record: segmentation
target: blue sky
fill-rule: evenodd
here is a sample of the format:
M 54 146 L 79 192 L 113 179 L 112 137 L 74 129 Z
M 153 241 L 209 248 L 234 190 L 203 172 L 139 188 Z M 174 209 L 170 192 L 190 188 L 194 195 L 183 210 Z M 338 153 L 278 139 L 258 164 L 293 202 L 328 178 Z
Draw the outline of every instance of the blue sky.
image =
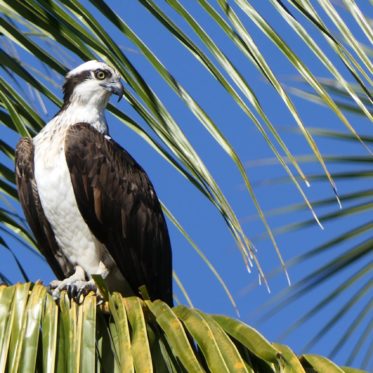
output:
M 281 274 L 270 280 L 271 295 L 259 284 L 256 268 L 251 275 L 246 270 L 239 252 L 221 216 L 206 198 L 163 159 L 146 143 L 116 119 L 108 115 L 111 136 L 126 148 L 148 172 L 161 199 L 173 213 L 198 246 L 207 256 L 226 282 L 237 303 L 242 320 L 256 328 L 272 341 L 276 341 L 283 329 L 349 274 L 342 273 L 315 290 L 265 324 L 257 324 L 258 307 L 287 286 L 286 277 Z M 274 157 L 271 151 L 253 124 L 231 98 L 191 54 L 176 41 L 138 2 L 129 1 L 123 6 L 115 6 L 116 11 L 141 37 L 180 83 L 200 104 L 226 136 L 243 161 L 260 203 L 264 211 L 301 202 L 301 196 L 290 182 L 266 185 L 263 181 L 287 175 L 277 163 L 271 166 L 258 166 L 258 160 Z M 170 111 L 218 182 L 244 227 L 248 237 L 254 241 L 263 268 L 269 273 L 278 267 L 279 263 L 271 242 L 263 236 L 264 228 L 256 215 L 256 211 L 236 167 L 183 103 L 168 87 L 136 48 L 127 39 L 104 20 L 101 20 L 107 30 Z M 188 9 L 199 20 L 221 48 L 231 59 L 255 91 L 269 118 L 283 137 L 293 154 L 300 155 L 310 154 L 310 150 L 303 138 L 291 129 L 297 128 L 294 120 L 274 90 L 201 10 L 194 2 Z M 225 314 L 236 318 L 235 312 L 221 287 L 203 262 L 173 225 L 169 222 L 174 258 L 174 268 L 184 285 L 195 306 L 206 312 Z M 324 232 L 315 224 L 304 230 L 275 235 L 283 257 L 289 259 L 317 246 L 345 230 L 368 220 L 370 216 L 366 213 L 359 215 L 360 222 L 349 219 L 326 222 Z M 268 2 L 255 2 L 255 6 L 276 28 L 281 35 L 297 52 L 316 76 L 329 77 L 321 65 L 283 23 Z M 280 80 L 287 85 L 296 84 L 296 71 L 255 26 L 240 13 L 247 27 Z M 302 119 L 307 126 L 347 132 L 342 124 L 330 110 L 292 96 Z M 335 311 L 336 307 L 351 296 L 350 292 L 345 294 L 331 307 L 283 341 L 298 353 L 304 344 Z M 55 277 L 45 263 L 12 240 L 8 240 L 26 268 L 31 280 L 42 279 L 46 284 Z M 322 154 L 347 154 L 366 155 L 363 148 L 354 144 L 322 139 L 317 140 Z M 290 269 L 290 276 L 293 283 L 312 271 L 321 261 L 326 262 L 350 246 L 346 244 L 314 260 Z M 290 223 L 311 218 L 311 213 L 303 212 L 267 217 L 273 230 Z M 0 272 L 15 282 L 21 280 L 21 276 L 9 254 L 1 253 Z M 333 192 L 327 183 L 314 182 L 309 189 L 305 189 L 310 200 L 333 197 Z M 46 113 L 28 87 L 22 87 L 36 109 L 48 122 L 58 109 L 45 99 Z M 311 352 L 327 355 L 330 346 L 342 333 L 342 328 L 337 327 L 313 348 Z M 149 132 L 149 128 L 127 102 L 123 100 L 116 106 L 138 122 Z M 367 122 L 355 114 L 347 117 L 359 132 L 369 134 Z M 45 72 L 37 61 L 25 51 L 18 50 L 19 56 L 27 65 Z M 201 48 L 205 49 L 177 15 L 165 5 L 163 7 Z M 338 185 L 340 195 L 361 188 L 360 181 L 355 184 L 339 180 Z M 302 167 L 306 174 L 322 173 L 321 167 L 314 163 L 305 163 Z M 14 145 L 18 137 L 0 125 L 1 137 Z M 83 62 L 71 55 L 64 62 L 70 69 Z M 347 323 L 366 305 L 362 301 L 353 313 L 341 321 Z M 310 25 L 308 29 L 323 47 L 327 46 Z M 346 166 L 330 164 L 330 169 L 335 172 L 346 170 Z M 317 209 L 318 214 L 338 209 L 336 202 L 334 207 Z M 175 285 L 175 294 L 185 304 L 185 299 Z M 345 73 L 343 66 L 335 57 L 332 62 Z M 334 359 L 341 364 L 345 355 L 343 351 Z M 60 86 L 63 81 L 55 73 L 52 78 Z M 349 271 L 357 271 L 363 263 L 357 262 Z M 54 88 L 60 98 L 60 89 Z M 329 57 L 334 56 L 327 47 Z

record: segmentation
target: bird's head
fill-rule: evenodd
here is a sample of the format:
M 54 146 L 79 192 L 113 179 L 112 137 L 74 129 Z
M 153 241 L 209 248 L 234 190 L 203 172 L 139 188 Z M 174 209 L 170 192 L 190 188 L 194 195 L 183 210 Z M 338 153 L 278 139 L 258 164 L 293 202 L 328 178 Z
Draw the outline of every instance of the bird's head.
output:
M 124 90 L 123 86 L 121 82 L 121 77 L 116 69 L 113 68 L 102 62 L 94 60 L 84 63 L 69 72 L 66 76 L 65 82 L 63 86 L 64 100 L 64 106 L 72 104 L 86 105 L 93 106 L 104 109 L 112 93 L 119 96 L 119 100 L 123 96 Z

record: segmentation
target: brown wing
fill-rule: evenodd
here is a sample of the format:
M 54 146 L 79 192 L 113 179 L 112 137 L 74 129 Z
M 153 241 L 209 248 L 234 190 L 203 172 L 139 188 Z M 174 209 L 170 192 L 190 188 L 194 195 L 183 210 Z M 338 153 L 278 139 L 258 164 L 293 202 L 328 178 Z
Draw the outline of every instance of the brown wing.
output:
M 61 251 L 55 239 L 51 226 L 46 218 L 42 208 L 38 192 L 34 174 L 34 147 L 31 138 L 23 138 L 18 143 L 16 149 L 16 181 L 19 199 L 28 223 L 37 241 L 40 250 L 56 275 L 59 280 L 69 276 L 72 272 L 73 268 Z
M 137 293 L 140 286 L 145 285 L 151 299 L 162 299 L 172 306 L 172 265 L 170 241 L 166 224 L 159 202 L 153 187 L 146 173 L 127 152 L 115 142 L 108 139 L 86 123 L 80 123 L 73 126 L 68 130 L 65 141 L 65 153 L 75 195 L 79 209 L 86 223 L 98 240 L 104 244 L 133 290 Z

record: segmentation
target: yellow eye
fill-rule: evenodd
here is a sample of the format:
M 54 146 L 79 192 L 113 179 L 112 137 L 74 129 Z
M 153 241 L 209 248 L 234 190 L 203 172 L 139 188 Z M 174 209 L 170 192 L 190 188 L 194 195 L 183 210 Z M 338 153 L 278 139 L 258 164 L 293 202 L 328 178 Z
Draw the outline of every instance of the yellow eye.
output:
M 100 80 L 102 80 L 106 78 L 106 73 L 102 70 L 97 70 L 95 73 L 95 77 Z

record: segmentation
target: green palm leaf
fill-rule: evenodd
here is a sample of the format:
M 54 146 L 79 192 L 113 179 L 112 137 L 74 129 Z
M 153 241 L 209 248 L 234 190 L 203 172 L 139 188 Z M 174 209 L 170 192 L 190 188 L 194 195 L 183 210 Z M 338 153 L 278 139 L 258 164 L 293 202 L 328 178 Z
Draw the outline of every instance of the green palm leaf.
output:
M 97 307 L 96 297 L 91 293 L 78 304 L 68 299 L 64 292 L 57 306 L 42 284 L 27 283 L 11 286 L 0 286 L 0 372 L 10 367 L 25 371 L 76 371 L 91 372 L 97 369 L 127 372 L 147 372 L 158 371 L 167 367 L 168 371 L 211 372 L 255 372 L 260 367 L 265 367 L 268 372 L 288 371 L 301 372 L 313 368 L 328 367 L 328 372 L 343 372 L 344 368 L 340 368 L 324 357 L 312 355 L 304 355 L 298 359 L 288 346 L 270 344 L 262 335 L 242 322 L 223 316 L 209 315 L 195 309 L 181 306 L 172 309 L 160 301 L 143 301 L 136 297 L 123 298 L 117 292 L 109 296 L 109 301 Z M 348 368 L 348 372 L 359 372 L 354 369 Z

